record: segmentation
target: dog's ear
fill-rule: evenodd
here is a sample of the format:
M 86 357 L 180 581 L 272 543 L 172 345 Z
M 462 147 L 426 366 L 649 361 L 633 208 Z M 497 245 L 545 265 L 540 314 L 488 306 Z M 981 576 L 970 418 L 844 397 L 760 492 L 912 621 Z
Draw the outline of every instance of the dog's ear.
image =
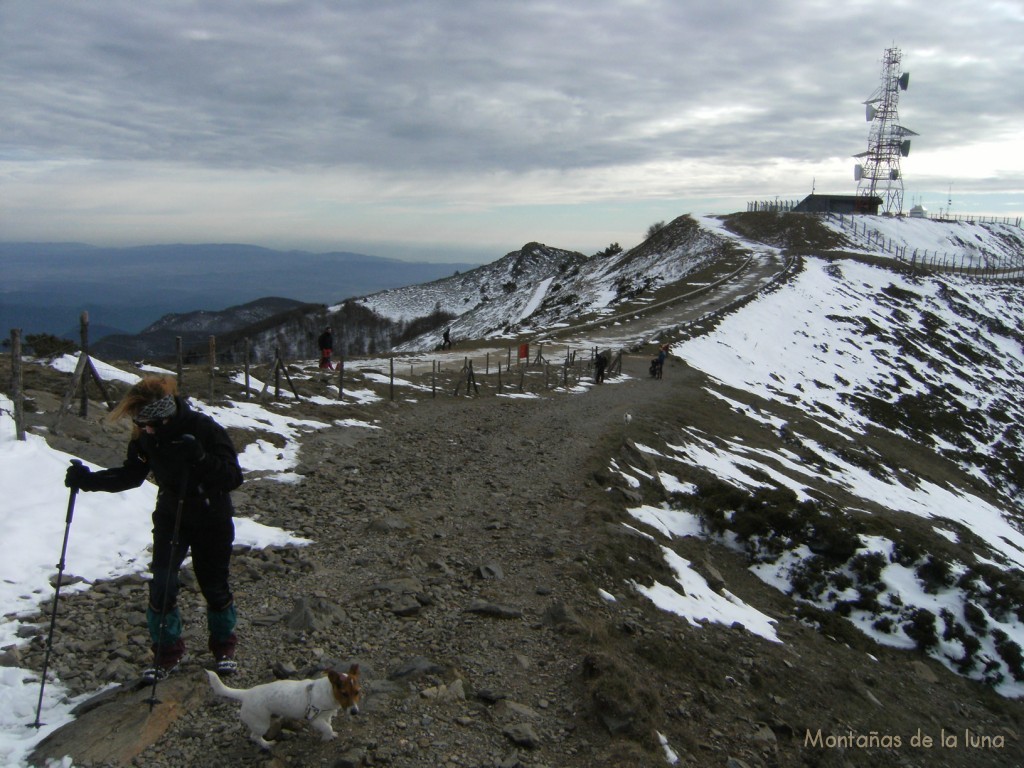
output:
M 349 669 L 348 673 L 349 677 L 358 678 L 360 673 L 359 664 L 352 664 Z

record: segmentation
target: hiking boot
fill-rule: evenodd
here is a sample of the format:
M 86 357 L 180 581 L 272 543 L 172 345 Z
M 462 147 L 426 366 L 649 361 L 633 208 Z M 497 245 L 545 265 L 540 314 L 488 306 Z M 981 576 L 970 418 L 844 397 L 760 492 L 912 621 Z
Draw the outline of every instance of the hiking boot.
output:
M 171 667 L 151 666 L 142 671 L 141 679 L 145 682 L 149 684 L 167 679 L 177 668 L 178 663 Z
M 154 656 L 152 664 L 143 671 L 142 676 L 143 680 L 150 682 L 164 680 L 174 671 L 185 658 L 186 647 L 183 639 L 179 638 L 171 644 L 159 646 L 152 646 Z
M 216 639 L 211 636 L 209 640 L 209 648 L 215 659 L 215 669 L 220 676 L 229 675 L 234 674 L 238 669 L 238 663 L 234 659 L 237 642 L 236 634 L 232 633 L 223 639 Z

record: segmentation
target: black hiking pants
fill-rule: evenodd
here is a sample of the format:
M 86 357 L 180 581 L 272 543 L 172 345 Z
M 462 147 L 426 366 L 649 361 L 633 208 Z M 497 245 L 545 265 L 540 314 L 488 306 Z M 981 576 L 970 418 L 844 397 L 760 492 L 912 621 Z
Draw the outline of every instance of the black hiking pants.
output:
M 179 588 L 178 572 L 184 559 L 191 552 L 193 568 L 199 587 L 210 610 L 220 611 L 231 605 L 233 598 L 229 583 L 229 568 L 234 536 L 234 525 L 230 515 L 218 514 L 203 516 L 189 515 L 187 507 L 178 534 L 178 540 L 172 551 L 175 515 L 153 512 L 153 557 L 150 569 L 153 577 L 150 583 L 150 607 L 157 613 L 163 612 L 165 605 L 168 612 L 175 607 Z

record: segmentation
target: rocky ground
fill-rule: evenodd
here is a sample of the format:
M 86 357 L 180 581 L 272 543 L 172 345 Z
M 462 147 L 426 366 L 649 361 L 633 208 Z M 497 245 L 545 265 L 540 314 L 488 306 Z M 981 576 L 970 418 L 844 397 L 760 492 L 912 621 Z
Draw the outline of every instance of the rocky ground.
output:
M 173 717 L 169 728 L 130 762 L 140 766 L 495 766 L 667 766 L 660 733 L 685 765 L 761 768 L 772 766 L 1010 766 L 1024 763 L 1021 730 L 1024 709 L 918 655 L 877 647 L 842 620 L 809 622 L 790 599 L 753 578 L 742 559 L 713 543 L 691 539 L 677 546 L 709 580 L 776 618 L 780 643 L 770 643 L 737 626 L 695 625 L 659 610 L 629 587 L 629 580 L 672 582 L 654 541 L 624 527 L 628 507 L 665 498 L 657 481 L 631 490 L 607 469 L 614 459 L 658 470 L 634 445 L 668 440 L 676 427 L 746 429 L 721 401 L 702 393 L 700 373 L 671 361 L 661 382 L 648 378 L 646 350 L 623 361 L 630 380 L 529 399 L 441 395 L 352 407 L 348 415 L 377 424 L 378 429 L 326 428 L 304 439 L 298 485 L 252 478 L 235 494 L 239 513 L 311 538 L 309 547 L 235 552 L 233 579 L 240 615 L 240 673 L 231 684 L 245 687 L 283 676 L 305 676 L 325 665 L 359 663 L 365 683 L 361 715 L 336 717 L 337 740 L 321 743 L 304 723 L 284 722 L 268 755 L 247 740 L 234 702 L 214 699 L 206 690 L 202 599 L 193 587 L 181 600 L 192 657 L 178 674 L 194 698 Z M 108 682 L 130 680 L 147 661 L 144 582 L 133 576 L 62 599 L 53 659 L 54 672 L 77 694 Z M 115 461 L 125 438 L 116 428 L 74 418 L 59 443 L 92 461 Z M 18 651 L 24 665 L 39 665 L 42 646 L 39 634 Z M 931 748 L 911 744 L 915 733 L 935 739 Z M 969 735 L 989 737 L 988 746 L 971 746 Z M 958 747 L 940 745 L 942 735 L 956 734 Z M 148 510 L 140 510 L 139 525 L 148 525 Z

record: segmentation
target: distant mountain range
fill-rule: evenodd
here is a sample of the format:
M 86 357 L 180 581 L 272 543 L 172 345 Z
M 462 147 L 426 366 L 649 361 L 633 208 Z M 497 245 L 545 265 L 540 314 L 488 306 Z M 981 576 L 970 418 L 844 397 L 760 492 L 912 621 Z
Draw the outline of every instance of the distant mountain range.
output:
M 163 245 L 122 248 L 102 248 L 79 243 L 0 243 L 0 330 L 6 336 L 10 328 L 21 328 L 24 335 L 47 332 L 77 340 L 81 311 L 90 312 L 90 339 L 97 340 L 112 333 L 136 334 L 169 312 L 217 311 L 268 297 L 286 297 L 298 303 L 333 303 L 390 288 L 423 283 L 473 268 L 473 264 L 409 262 L 350 252 L 313 253 L 301 251 L 282 251 L 241 244 Z

